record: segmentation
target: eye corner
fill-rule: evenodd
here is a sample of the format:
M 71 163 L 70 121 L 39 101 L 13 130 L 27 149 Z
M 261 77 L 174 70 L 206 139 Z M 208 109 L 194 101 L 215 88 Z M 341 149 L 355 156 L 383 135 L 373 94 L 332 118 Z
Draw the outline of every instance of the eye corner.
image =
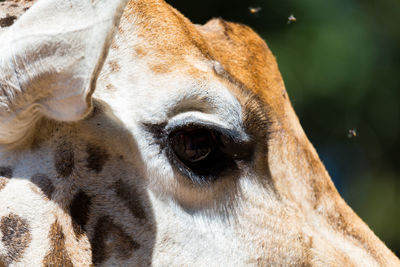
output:
M 155 139 L 161 140 L 165 139 L 168 135 L 166 128 L 167 123 L 164 122 L 160 123 L 143 122 L 142 124 L 141 124 L 145 131 L 153 135 Z

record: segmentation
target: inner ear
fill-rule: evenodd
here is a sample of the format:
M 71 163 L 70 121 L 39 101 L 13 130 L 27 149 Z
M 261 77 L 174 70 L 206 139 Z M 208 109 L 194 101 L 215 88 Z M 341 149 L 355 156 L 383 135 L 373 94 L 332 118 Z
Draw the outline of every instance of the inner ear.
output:
M 0 143 L 9 143 L 14 142 L 23 137 L 30 129 L 39 116 L 43 116 L 62 121 L 75 121 L 84 118 L 91 108 L 91 96 L 95 88 L 97 78 L 105 59 L 115 31 L 127 0 L 72 0 L 68 1 L 58 0 L 41 0 L 30 8 L 15 24 L 2 33 L 0 47 Z

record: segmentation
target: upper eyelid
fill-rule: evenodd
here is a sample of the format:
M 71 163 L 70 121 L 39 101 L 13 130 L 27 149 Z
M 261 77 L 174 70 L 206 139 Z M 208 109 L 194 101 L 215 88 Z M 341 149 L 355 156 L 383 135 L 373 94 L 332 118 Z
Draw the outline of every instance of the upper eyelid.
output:
M 217 119 L 211 115 L 202 112 L 196 111 L 192 111 L 188 112 L 182 113 L 170 119 L 166 124 L 165 129 L 167 130 L 175 128 L 178 126 L 188 124 L 201 124 L 205 126 L 210 125 L 214 125 L 215 127 L 224 128 L 230 128 L 229 125 Z
M 218 120 L 212 119 L 207 119 L 211 116 L 205 114 L 205 116 L 199 117 L 199 114 L 195 114 L 185 114 L 174 119 L 170 120 L 170 122 L 166 124 L 165 129 L 167 135 L 173 132 L 187 127 L 188 128 L 194 127 L 198 128 L 202 128 L 216 131 L 230 138 L 234 141 L 241 143 L 246 143 L 250 141 L 250 138 L 248 134 L 246 134 L 241 126 L 235 126 L 223 123 Z
M 201 128 L 214 131 L 228 138 L 236 144 L 249 144 L 254 141 L 249 134 L 245 132 L 244 127 L 239 123 L 223 123 L 213 115 L 196 111 L 191 111 L 177 115 L 165 122 L 158 123 L 146 122 L 141 122 L 145 130 L 153 135 L 153 136 L 163 148 L 166 144 L 166 140 L 173 132 L 185 129 L 186 128 Z
M 142 123 L 148 132 L 149 132 L 158 140 L 154 142 L 162 146 L 160 147 L 165 147 L 168 142 L 167 140 L 170 135 L 177 131 L 183 130 L 186 128 L 193 128 L 210 130 L 214 131 L 219 134 L 228 138 L 232 141 L 237 144 L 250 144 L 254 141 L 248 136 L 238 131 L 226 128 L 219 127 L 219 125 L 212 124 L 208 123 L 204 123 L 197 121 L 190 122 L 183 124 L 177 124 L 173 127 L 169 127 L 167 131 L 165 124 L 160 124 Z

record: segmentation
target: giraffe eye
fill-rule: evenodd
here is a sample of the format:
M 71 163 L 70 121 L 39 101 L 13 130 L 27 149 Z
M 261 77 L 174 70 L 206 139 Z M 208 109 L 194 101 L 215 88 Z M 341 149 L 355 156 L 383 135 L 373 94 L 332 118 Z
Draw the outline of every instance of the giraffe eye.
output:
M 181 130 L 174 133 L 170 136 L 171 145 L 174 152 L 179 159 L 188 165 L 195 165 L 202 161 L 206 160 L 213 152 L 214 149 L 216 149 L 216 138 L 215 134 L 211 131 L 206 130 L 202 129 L 189 129 L 187 130 Z
M 173 131 L 168 135 L 168 139 L 170 151 L 170 158 L 178 171 L 182 173 L 193 181 L 198 183 L 211 182 L 222 176 L 228 172 L 237 169 L 236 161 L 248 157 L 248 145 L 235 140 L 232 136 L 233 133 L 224 131 L 223 129 L 213 128 L 202 125 L 187 125 Z

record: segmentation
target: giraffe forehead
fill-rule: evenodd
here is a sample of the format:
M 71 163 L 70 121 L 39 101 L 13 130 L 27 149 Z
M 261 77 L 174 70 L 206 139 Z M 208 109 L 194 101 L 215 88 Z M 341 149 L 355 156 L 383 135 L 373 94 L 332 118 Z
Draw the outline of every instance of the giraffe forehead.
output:
M 169 84 L 175 87 L 171 90 L 185 90 L 187 95 L 196 95 L 196 90 L 184 85 L 189 83 L 181 79 L 190 80 L 204 91 L 209 92 L 209 98 L 219 99 L 226 91 L 237 100 L 245 113 L 251 113 L 255 104 L 248 104 L 248 97 L 258 98 L 257 105 L 282 115 L 285 111 L 284 107 L 288 102 L 287 94 L 278 68 L 275 59 L 264 40 L 248 27 L 240 24 L 226 22 L 221 19 L 211 21 L 204 26 L 194 25 L 185 19 L 178 19 L 169 30 L 176 34 L 166 35 L 167 40 L 155 41 L 156 47 L 152 44 L 152 38 L 134 41 L 134 63 L 139 58 L 144 58 L 145 64 L 140 69 L 147 69 L 151 78 L 155 83 L 155 87 L 148 87 L 149 91 L 154 89 L 154 94 L 161 97 L 163 88 L 171 92 Z M 110 60 L 109 66 L 112 72 L 123 72 L 120 67 L 116 65 L 114 60 Z M 225 86 L 216 86 L 217 82 Z M 131 59 L 128 65 L 133 64 Z M 147 79 L 142 77 L 136 77 L 140 79 Z M 261 119 L 265 119 L 265 113 Z
M 236 86 L 218 76 L 217 71 L 222 71 L 223 67 L 218 61 L 210 60 L 202 60 L 198 58 L 187 56 L 185 60 L 189 62 L 186 67 L 171 70 L 167 73 L 155 73 L 147 61 L 140 61 L 134 62 L 125 60 L 118 51 L 111 51 L 109 60 L 113 62 L 120 58 L 121 72 L 109 75 L 111 66 L 107 64 L 101 76 L 98 89 L 94 94 L 110 105 L 118 118 L 129 125 L 149 121 L 156 123 L 164 123 L 177 114 L 192 111 L 198 111 L 212 115 L 216 118 L 229 124 L 239 126 L 241 120 L 242 108 L 238 97 L 231 88 Z

